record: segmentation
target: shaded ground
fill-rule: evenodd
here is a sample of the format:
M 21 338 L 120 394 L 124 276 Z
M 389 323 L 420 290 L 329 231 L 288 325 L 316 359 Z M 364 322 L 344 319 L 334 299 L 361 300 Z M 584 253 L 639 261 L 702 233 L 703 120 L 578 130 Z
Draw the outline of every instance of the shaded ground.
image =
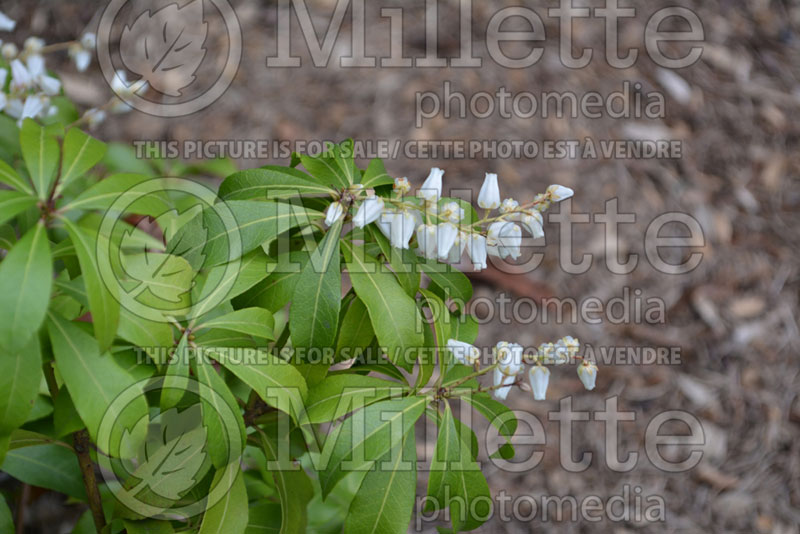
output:
M 246 46 L 237 78 L 225 95 L 211 107 L 186 119 L 160 120 L 137 113 L 112 118 L 96 133 L 114 140 L 253 139 L 568 139 L 664 138 L 684 141 L 681 159 L 406 159 L 387 161 L 388 172 L 420 183 L 432 165 L 446 168 L 446 184 L 478 188 L 485 171 L 498 171 L 504 195 L 527 200 L 553 182 L 576 188 L 572 212 L 601 213 L 607 199 L 618 198 L 620 212 L 636 214 L 636 223 L 621 225 L 618 254 L 638 253 L 640 265 L 630 275 L 614 275 L 604 266 L 604 226 L 595 222 L 574 227 L 574 254 L 593 253 L 594 261 L 587 273 L 572 276 L 559 268 L 558 227 L 548 222 L 543 265 L 526 275 L 476 275 L 476 297 L 569 297 L 580 303 L 591 296 L 606 301 L 641 289 L 641 299 L 662 298 L 666 311 L 664 324 L 599 324 L 490 321 L 482 327 L 479 341 L 486 347 L 503 338 L 529 345 L 571 334 L 596 347 L 677 347 L 680 352 L 679 365 L 601 365 L 597 389 L 586 393 L 571 368 L 553 372 L 548 399 L 572 395 L 576 409 L 598 411 L 607 397 L 618 396 L 620 409 L 636 412 L 636 421 L 622 424 L 619 449 L 639 451 L 639 464 L 628 473 L 615 473 L 603 462 L 604 434 L 599 423 L 576 424 L 574 451 L 594 451 L 594 462 L 584 473 L 570 474 L 558 467 L 558 425 L 548 422 L 544 461 L 536 470 L 513 474 L 485 467 L 493 493 L 504 489 L 513 497 L 525 495 L 597 495 L 605 501 L 628 486 L 665 498 L 666 522 L 653 525 L 634 520 L 615 523 L 555 522 L 490 521 L 483 532 L 800 532 L 800 339 L 797 320 L 800 254 L 800 155 L 798 149 L 800 94 L 800 6 L 797 2 L 685 1 L 702 19 L 707 36 L 700 62 L 668 79 L 643 55 L 631 69 L 615 70 L 598 59 L 582 70 L 566 70 L 549 51 L 557 49 L 557 22 L 546 18 L 548 56 L 533 68 L 511 71 L 486 60 L 480 69 L 351 69 L 311 67 L 298 30 L 292 36 L 305 65 L 297 69 L 266 69 L 265 60 L 275 49 L 276 8 L 269 3 L 235 2 Z M 505 86 L 510 91 L 618 91 L 625 81 L 642 83 L 642 92 L 663 91 L 668 97 L 664 120 L 531 118 L 433 119 L 414 127 L 415 92 L 430 90 L 440 92 L 445 81 L 466 94 Z M 706 437 L 702 462 L 688 473 L 668 475 L 653 467 L 643 448 L 646 425 L 665 410 L 684 410 L 699 418 Z M 645 258 L 645 233 L 652 219 L 670 210 L 686 213 L 701 223 L 705 238 L 700 266 L 686 275 L 658 273 Z M 51 42 L 66 39 L 96 20 L 94 3 L 25 2 L 5 2 L 2 9 Z M 65 64 L 67 91 L 85 106 L 101 104 L 108 93 L 97 68 L 79 79 Z M 457 56 L 459 44 L 457 2 L 440 2 L 440 53 Z M 409 2 L 405 37 L 408 56 L 424 54 L 423 2 Z M 508 402 L 547 421 L 547 413 L 558 408 L 558 400 L 534 403 L 527 393 L 514 392 Z M 669 2 L 653 2 L 623 32 L 621 43 L 639 48 L 646 17 Z M 576 44 L 602 53 L 602 24 L 576 24 Z M 474 39 L 483 41 L 487 20 L 504 2 L 484 2 L 474 7 Z M 327 0 L 312 10 L 321 29 L 335 3 Z M 367 43 L 384 51 L 388 33 L 379 30 Z M 333 55 L 348 52 L 349 14 L 338 47 Z M 243 167 L 266 163 L 246 160 Z

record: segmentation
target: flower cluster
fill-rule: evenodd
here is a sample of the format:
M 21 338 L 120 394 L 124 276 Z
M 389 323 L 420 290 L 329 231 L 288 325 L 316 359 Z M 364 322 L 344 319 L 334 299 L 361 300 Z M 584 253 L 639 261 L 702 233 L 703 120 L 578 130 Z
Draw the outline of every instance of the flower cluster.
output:
M 14 43 L 0 41 L 0 53 L 10 68 L 0 68 L 0 110 L 17 120 L 20 125 L 25 118 L 42 119 L 57 112 L 56 108 L 51 103 L 51 97 L 58 95 L 61 91 L 61 81 L 56 77 L 50 75 L 46 69 L 44 54 L 66 49 L 78 72 L 85 72 L 91 63 L 92 56 L 96 47 L 96 35 L 88 31 L 79 40 L 64 43 L 46 44 L 40 37 L 30 37 L 26 39 L 21 51 Z M 123 113 L 132 109 L 124 101 L 126 96 L 146 88 L 146 82 L 128 82 L 124 71 L 118 71 L 111 87 L 115 94 L 105 105 L 87 110 L 80 120 L 92 127 L 105 120 L 107 113 Z M 0 31 L 12 31 L 17 23 L 0 11 Z M 11 78 L 6 89 L 10 69 Z
M 442 182 L 444 171 L 434 167 L 414 197 L 406 197 L 412 188 L 407 178 L 397 178 L 394 183 L 394 194 L 389 197 L 379 197 L 372 191 L 355 186 L 348 192 L 357 204 L 353 218 L 354 226 L 361 228 L 374 222 L 395 248 L 408 249 L 413 245 L 417 253 L 428 259 L 436 259 L 450 263 L 458 263 L 466 250 L 475 270 L 486 269 L 488 256 L 519 259 L 524 228 L 534 239 L 544 236 L 542 214 L 551 204 L 571 197 L 574 191 L 561 185 L 552 185 L 524 206 L 510 197 L 501 202 L 497 174 L 487 173 L 476 203 L 485 210 L 483 218 L 477 221 L 471 206 L 465 202 L 442 198 Z M 325 223 L 330 226 L 346 213 L 341 200 L 336 200 L 327 210 Z M 491 216 L 492 210 L 498 210 L 497 215 Z
M 558 365 L 567 363 L 575 359 L 581 359 L 577 354 L 580 348 L 578 340 L 569 335 L 553 343 L 542 343 L 535 354 L 525 355 L 522 345 L 501 341 L 493 349 L 493 364 L 475 375 L 493 371 L 493 395 L 500 400 L 505 400 L 512 387 L 518 383 L 518 377 L 523 375 L 525 364 L 531 364 L 528 377 L 535 400 L 545 400 L 551 371 L 544 365 L 550 364 Z M 449 339 L 447 346 L 456 362 L 478 368 L 480 364 L 480 350 L 473 345 L 453 339 Z M 586 390 L 594 390 L 598 369 L 594 363 L 584 359 L 576 371 Z

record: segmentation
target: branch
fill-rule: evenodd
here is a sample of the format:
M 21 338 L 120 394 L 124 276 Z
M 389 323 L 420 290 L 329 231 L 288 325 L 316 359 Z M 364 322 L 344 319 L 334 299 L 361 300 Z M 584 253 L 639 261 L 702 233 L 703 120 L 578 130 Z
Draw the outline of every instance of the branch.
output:
M 105 518 L 102 507 L 102 503 L 96 480 L 95 467 L 90 455 L 90 443 L 87 431 L 85 429 L 74 433 L 73 438 L 74 447 L 83 479 L 88 499 L 89 506 L 91 510 L 97 533 L 101 534 L 106 525 Z

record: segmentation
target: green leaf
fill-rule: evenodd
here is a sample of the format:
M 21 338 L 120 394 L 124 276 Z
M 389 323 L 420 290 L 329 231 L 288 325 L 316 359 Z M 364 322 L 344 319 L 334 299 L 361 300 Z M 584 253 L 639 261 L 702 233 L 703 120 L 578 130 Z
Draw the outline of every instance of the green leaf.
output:
M 159 349 L 165 349 L 170 347 L 174 344 L 172 328 L 168 323 L 151 321 L 138 316 L 124 309 L 121 309 L 118 331 L 118 336 L 137 347 L 141 347 L 157 364 L 161 364 L 164 357 L 163 352 Z
M 219 502 L 213 503 L 205 512 L 198 534 L 243 534 L 248 524 L 248 499 L 242 472 L 238 469 L 225 469 L 217 471 L 212 482 L 212 487 L 218 484 L 230 484 L 230 488 Z M 231 485 L 229 478 L 234 478 Z
M 309 220 L 325 217 L 323 213 L 292 204 L 243 200 L 225 202 L 223 206 L 213 209 L 208 207 L 199 215 L 194 225 L 188 224 L 180 229 L 173 239 L 169 241 L 169 250 L 186 257 L 202 251 L 205 256 L 203 266 L 208 267 L 232 261 L 273 239 L 280 234 L 298 226 L 308 224 Z M 175 248 L 172 243 L 183 240 L 187 232 L 195 233 L 199 230 L 208 232 L 206 238 L 184 250 Z M 227 220 L 227 213 L 231 213 L 235 220 Z M 234 246 L 240 242 L 240 247 Z
M 369 312 L 363 302 L 356 296 L 350 304 L 346 311 L 340 327 L 337 342 L 336 356 L 338 361 L 354 358 L 365 351 L 370 347 L 375 335 L 369 316 Z
M 341 417 L 348 413 L 378 401 L 384 400 L 392 395 L 396 396 L 408 390 L 398 384 L 378 378 L 353 374 L 339 374 L 326 377 L 323 381 L 310 389 L 306 401 L 306 421 L 310 423 L 319 423 L 332 421 Z
M 211 356 L 256 392 L 262 400 L 269 405 L 287 412 L 295 419 L 303 409 L 303 402 L 307 394 L 307 386 L 301 374 L 291 365 L 266 351 L 245 349 L 241 351 L 234 349 L 221 351 L 212 349 L 208 351 Z
M 196 367 L 196 375 L 199 381 L 214 391 L 217 395 L 205 395 L 202 401 L 203 413 L 203 423 L 208 432 L 208 452 L 215 467 L 221 469 L 229 464 L 235 451 L 243 449 L 246 433 L 244 423 L 239 407 L 234 396 L 223 379 L 218 373 L 210 361 L 205 359 L 204 354 L 198 354 L 195 359 Z M 238 428 L 234 429 L 224 422 L 229 419 L 224 415 L 233 412 Z M 229 435 L 233 432 L 239 434 Z
M 220 186 L 218 194 L 224 200 L 247 200 L 251 199 L 270 200 L 305 195 L 330 195 L 333 191 L 330 187 L 314 182 L 312 178 L 303 172 L 290 168 L 275 166 L 265 166 L 265 167 L 237 172 L 227 177 Z
M 356 293 L 368 309 L 371 322 L 381 346 L 387 348 L 389 360 L 408 370 L 412 369 L 416 358 L 418 349 L 423 346 L 424 338 L 422 332 L 416 327 L 422 322 L 420 313 L 413 299 L 404 291 L 391 273 L 382 272 L 380 263 L 374 258 L 365 254 L 363 248 L 348 244 L 349 257 L 346 262 L 350 278 Z
M 191 265 L 183 258 L 169 254 L 147 252 L 126 255 L 121 258 L 122 270 L 117 279 L 124 291 L 127 299 L 134 299 L 138 304 L 152 309 L 155 317 L 172 314 L 184 315 L 191 305 L 191 291 L 195 274 Z
M 0 293 L 4 302 L 0 308 L 0 346 L 6 351 L 13 354 L 25 347 L 42 324 L 49 303 L 53 277 L 52 270 L 52 260 L 44 223 L 40 221 L 15 244 L 0 264 Z
M 15 353 L 0 354 L 0 435 L 7 436 L 13 431 L 25 423 L 37 397 L 42 376 L 40 346 L 38 336 L 32 336 L 29 340 L 27 346 Z M 0 449 L 0 462 L 4 452 Z
M 8 452 L 0 469 L 18 480 L 31 485 L 49 489 L 62 493 L 79 500 L 86 500 L 86 496 L 82 476 L 74 453 L 68 449 L 54 444 L 47 444 L 15 449 Z
M 439 430 L 428 482 L 428 495 L 434 499 L 427 503 L 438 503 L 442 508 L 449 507 L 451 522 L 455 531 L 466 531 L 475 529 L 487 520 L 491 512 L 491 504 L 490 493 L 487 482 L 473 456 L 471 438 L 460 434 L 448 402 L 444 402 L 444 411 L 439 422 Z
M 162 521 L 150 519 L 138 521 L 125 519 L 123 521 L 127 534 L 170 534 L 174 532 L 174 529 L 169 521 Z
M 309 254 L 301 251 L 280 254 L 272 267 L 272 272 L 266 278 L 238 297 L 234 299 L 234 304 L 239 308 L 256 306 L 267 309 L 274 313 L 284 307 L 291 299 L 301 273 L 309 258 Z
M 401 441 L 424 411 L 428 398 L 414 396 L 400 399 L 383 401 L 369 406 L 356 412 L 343 423 L 336 431 L 329 434 L 325 444 L 325 450 L 329 447 L 329 441 L 334 440 L 328 463 L 324 471 L 320 473 L 320 481 L 323 497 L 327 496 L 336 484 L 350 472 L 367 470 L 397 444 Z
M 18 173 L 4 161 L 0 160 L 0 182 L 5 184 L 15 189 L 19 192 L 35 196 L 35 192 L 32 187 L 29 181 L 20 177 Z
M 316 157 L 301 155 L 300 159 L 303 165 L 318 182 L 335 188 L 348 187 L 356 182 L 356 178 L 360 178 L 360 173 L 353 160 L 353 140 L 347 140 L 339 145 L 332 145 L 323 153 Z
M 164 381 L 161 388 L 160 407 L 162 413 L 177 406 L 188 390 L 190 369 L 188 345 L 188 334 L 184 332 L 179 341 L 171 358 L 166 362 L 159 363 L 168 363 L 164 377 Z
M 340 307 L 342 298 L 339 253 L 340 235 L 343 223 L 341 219 L 332 226 L 310 258 L 299 278 L 292 300 L 289 321 L 292 342 L 294 349 L 325 348 L 334 346 L 339 320 Z
M 517 420 L 513 413 L 506 405 L 492 398 L 489 394 L 476 392 L 470 395 L 464 395 L 459 398 L 473 407 L 485 417 L 491 424 L 497 428 L 501 435 L 507 438 L 511 438 L 515 433 L 517 426 Z
M 279 503 L 265 502 L 250 507 L 249 512 L 249 521 L 245 534 L 252 534 L 279 533 L 282 525 L 282 508 Z M 294 524 L 300 527 L 294 531 L 299 534 L 304 533 L 305 526 L 297 516 L 295 516 Z M 290 525 L 293 523 L 287 521 Z
M 309 477 L 301 467 L 297 466 L 280 451 L 289 451 L 289 434 L 280 435 L 276 432 L 259 431 L 259 436 L 266 459 L 275 466 L 271 471 L 281 504 L 280 534 L 302 534 L 306 532 L 307 518 L 307 505 L 314 495 L 314 491 Z
M 131 427 L 148 413 L 147 402 L 143 396 L 134 400 L 120 413 L 121 407 L 112 403 L 122 392 L 136 384 L 136 377 L 123 368 L 110 354 L 102 354 L 96 340 L 75 324 L 50 313 L 48 323 L 48 329 L 58 370 L 69 392 L 76 409 L 84 422 L 92 438 L 96 444 L 98 430 L 104 417 L 112 417 L 120 432 L 127 427 Z M 103 451 L 115 455 L 117 450 Z M 98 443 L 99 448 L 108 445 Z
M 272 314 L 268 310 L 253 307 L 239 310 L 211 319 L 202 324 L 195 327 L 196 330 L 207 328 L 216 328 L 238 332 L 253 336 L 274 340 L 274 319 Z
M 119 321 L 120 307 L 116 294 L 116 286 L 105 283 L 102 274 L 114 276 L 110 274 L 101 273 L 97 253 L 111 253 L 107 239 L 101 235 L 79 226 L 65 218 L 62 220 L 75 248 L 88 297 L 94 330 L 101 352 L 110 347 L 115 337 Z
M 28 194 L 16 191 L 4 190 L 0 190 L 0 224 L 4 223 L 20 213 L 37 204 L 37 198 Z
M 428 261 L 420 257 L 416 259 L 420 268 L 431 280 L 436 285 L 444 290 L 444 294 L 439 296 L 446 296 L 453 299 L 459 309 L 463 309 L 472 297 L 473 291 L 472 285 L 469 280 L 464 274 L 448 264 L 438 263 L 432 260 Z
M 63 155 L 60 180 L 56 190 L 56 195 L 77 177 L 81 176 L 98 163 L 104 156 L 106 152 L 106 145 L 88 135 L 79 129 L 73 127 L 68 130 L 64 138 L 63 147 Z
M 376 462 L 373 470 L 367 473 L 356 496 L 351 503 L 345 524 L 344 534 L 406 534 L 411 519 L 416 493 L 416 466 L 417 458 L 414 431 L 410 430 L 404 437 L 401 443 L 396 447 L 391 449 L 381 461 Z
M 112 175 L 99 181 L 63 207 L 64 211 L 79 209 L 84 210 L 96 210 L 103 211 L 108 209 L 113 205 L 123 207 L 125 213 L 132 213 L 157 217 L 172 209 L 169 199 L 161 192 L 155 192 L 144 194 L 136 190 L 130 191 L 135 186 L 152 178 L 139 174 L 124 173 Z
M 389 185 L 394 183 L 394 179 L 387 174 L 383 162 L 379 159 L 376 158 L 371 160 L 362 178 L 361 183 L 365 188 L 374 188 L 383 185 Z
M 369 230 L 373 238 L 379 246 L 383 255 L 389 263 L 394 274 L 405 291 L 411 298 L 415 297 L 419 289 L 421 279 L 420 272 L 414 268 L 415 263 L 405 261 L 405 256 L 402 249 L 391 247 L 389 240 L 373 225 L 370 225 Z
M 47 199 L 58 167 L 60 154 L 57 140 L 47 132 L 46 128 L 40 126 L 31 119 L 25 119 L 20 132 L 20 139 L 22 154 L 38 196 L 42 200 Z
M 423 352 L 420 364 L 420 369 L 417 379 L 417 388 L 424 387 L 432 376 L 438 359 L 441 369 L 446 369 L 451 358 L 449 352 L 446 348 L 447 342 L 450 337 L 450 325 L 446 322 L 449 318 L 449 311 L 442 300 L 432 292 L 426 289 L 419 289 L 432 315 L 432 323 L 425 328 L 430 329 L 430 334 L 426 335 L 426 348 L 435 350 L 427 350 Z
M 0 532 L 5 532 L 10 533 L 15 532 L 14 526 L 11 513 L 7 503 L 4 497 L 0 494 Z

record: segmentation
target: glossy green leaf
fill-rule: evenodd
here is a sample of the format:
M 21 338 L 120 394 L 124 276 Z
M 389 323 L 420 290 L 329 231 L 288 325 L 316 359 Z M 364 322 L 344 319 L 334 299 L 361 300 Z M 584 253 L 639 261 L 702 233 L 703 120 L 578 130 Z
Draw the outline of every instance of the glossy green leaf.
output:
M 171 203 L 164 193 L 158 192 L 143 194 L 139 191 L 131 189 L 135 186 L 152 178 L 139 174 L 124 173 L 112 175 L 99 181 L 63 207 L 66 211 L 75 209 L 104 211 L 113 206 L 123 208 L 123 213 L 132 213 L 157 217 L 172 209 Z
M 382 160 L 376 158 L 371 160 L 361 179 L 361 184 L 366 188 L 374 188 L 383 185 L 390 185 L 394 183 L 394 179 L 387 173 Z
M 333 421 L 353 411 L 391 396 L 397 396 L 406 390 L 399 384 L 374 377 L 351 374 L 337 374 L 327 377 L 321 382 L 309 390 L 306 400 L 306 421 L 312 423 L 319 423 Z
M 407 532 L 414 506 L 417 479 L 416 468 L 417 457 L 414 432 L 412 428 L 403 438 L 402 442 L 388 452 L 366 475 L 357 494 L 351 503 L 345 525 L 344 534 L 403 534 Z
M 400 284 L 409 296 L 415 297 L 420 287 L 421 277 L 420 272 L 415 267 L 415 263 L 407 261 L 402 249 L 391 247 L 390 242 L 374 225 L 370 225 L 369 230 L 373 238 L 380 248 L 383 255 L 390 266 L 392 271 Z
M 198 534 L 243 534 L 248 524 L 248 500 L 243 475 L 238 469 L 234 470 L 227 469 L 217 471 L 211 485 L 222 484 L 230 484 L 230 488 L 219 502 L 213 503 L 205 512 Z M 232 484 L 226 479 L 229 477 L 235 477 Z
M 251 199 L 268 200 L 306 195 L 329 195 L 334 191 L 329 187 L 317 183 L 308 175 L 295 169 L 276 166 L 268 166 L 260 168 L 242 171 L 232 174 L 225 179 L 220 186 L 218 195 L 224 200 L 247 200 Z
M 47 199 L 58 168 L 60 154 L 58 142 L 53 136 L 49 134 L 46 128 L 38 125 L 33 119 L 25 119 L 20 131 L 20 142 L 23 157 L 38 196 L 42 200 Z
M 373 257 L 366 255 L 361 247 L 348 245 L 347 266 L 351 281 L 356 293 L 368 309 L 371 322 L 381 346 L 387 347 L 389 360 L 408 370 L 412 368 L 416 359 L 418 349 L 423 346 L 424 338 L 418 326 L 422 321 L 419 311 L 413 299 L 404 291 L 391 273 L 381 271 L 380 263 Z
M 360 173 L 353 161 L 353 140 L 347 140 L 339 145 L 332 145 L 323 153 L 316 157 L 301 155 L 300 160 L 303 165 L 316 180 L 322 184 L 336 188 L 348 187 L 354 183 L 360 178 Z
M 45 444 L 15 449 L 8 452 L 0 469 L 18 480 L 31 485 L 49 489 L 62 493 L 79 500 L 87 500 L 82 477 L 75 454 L 68 449 L 54 444 Z
M 9 190 L 0 190 L 0 224 L 4 223 L 20 213 L 37 204 L 37 198 L 28 194 Z
M 60 179 L 57 187 L 56 194 L 67 186 L 75 179 L 81 176 L 98 163 L 104 156 L 106 152 L 106 145 L 75 127 L 68 129 L 63 142 L 63 154 Z
M 332 226 L 310 258 L 299 278 L 292 298 L 289 322 L 293 347 L 297 349 L 326 348 L 334 346 L 339 320 L 339 315 L 342 296 L 341 289 L 341 277 L 339 257 L 339 246 L 342 223 L 341 219 Z
M 358 356 L 369 348 L 375 336 L 367 308 L 359 298 L 355 297 L 347 308 L 339 329 L 337 344 L 336 355 L 338 361 L 351 359 Z
M 138 521 L 127 519 L 123 521 L 127 534 L 170 534 L 174 532 L 174 529 L 169 521 L 162 521 L 150 519 Z
M 37 396 L 42 376 L 41 365 L 41 356 L 38 336 L 31 336 L 27 346 L 15 353 L 0 354 L 0 438 L 7 437 L 27 420 Z M 0 439 L 0 464 L 6 452 L 3 445 L 8 440 Z
M 302 534 L 306 532 L 308 502 L 312 499 L 314 492 L 310 479 L 303 469 L 288 459 L 283 451 L 289 450 L 289 435 L 280 435 L 274 431 L 270 432 L 260 431 L 259 437 L 266 459 L 274 465 L 270 470 L 272 474 L 281 504 L 280 527 L 280 534 Z
M 401 441 L 424 411 L 429 398 L 413 396 L 400 399 L 383 401 L 369 406 L 354 413 L 334 432 L 330 433 L 326 441 L 325 450 L 329 447 L 329 441 L 334 440 L 328 463 L 324 471 L 320 473 L 320 481 L 323 497 L 327 495 L 339 481 L 351 472 L 368 469 L 379 459 Z
M 258 308 L 252 307 L 238 310 L 209 320 L 196 327 L 197 330 L 205 328 L 214 328 L 228 330 L 262 338 L 273 340 L 274 319 L 272 313 L 262 308 Z
M 0 160 L 0 183 L 3 183 L 13 188 L 19 192 L 35 196 L 35 192 L 29 181 L 23 178 L 11 167 L 4 161 Z
M 0 497 L 0 532 L 5 532 L 9 533 L 15 532 L 12 516 L 11 512 L 5 499 L 1 494 Z
M 434 499 L 427 504 L 435 502 L 443 508 L 450 507 L 451 522 L 455 531 L 466 531 L 475 529 L 485 522 L 491 514 L 491 500 L 488 484 L 478 465 L 473 458 L 471 438 L 460 434 L 448 402 L 444 402 L 444 409 L 438 425 L 439 430 L 428 482 L 428 495 Z
M 301 251 L 280 254 L 275 262 L 271 266 L 271 273 L 263 280 L 233 300 L 238 308 L 255 306 L 267 309 L 274 313 L 284 307 L 291 299 L 301 273 L 309 259 L 309 254 Z
M 421 357 L 417 382 L 417 388 L 424 387 L 432 376 L 436 366 L 436 360 L 440 362 L 441 369 L 446 369 L 451 358 L 449 352 L 446 348 L 447 342 L 450 338 L 449 311 L 442 300 L 432 292 L 426 289 L 419 289 L 430 311 L 431 320 L 425 323 L 426 333 L 426 348 Z
M 76 409 L 84 422 L 93 440 L 97 440 L 97 433 L 104 417 L 111 417 L 120 430 L 127 427 L 131 427 L 147 413 L 147 403 L 143 396 L 134 400 L 123 409 L 112 402 L 124 391 L 131 387 L 136 387 L 137 379 L 119 364 L 111 354 L 101 353 L 97 341 L 77 325 L 50 312 L 48 322 L 48 329 L 58 370 L 69 392 Z M 113 454 L 117 453 L 116 449 L 107 452 Z
M 0 347 L 9 353 L 16 353 L 24 348 L 42 324 L 49 303 L 53 277 L 51 253 L 44 224 L 40 221 L 18 241 L 0 263 L 0 293 L 4 302 L 0 307 Z

